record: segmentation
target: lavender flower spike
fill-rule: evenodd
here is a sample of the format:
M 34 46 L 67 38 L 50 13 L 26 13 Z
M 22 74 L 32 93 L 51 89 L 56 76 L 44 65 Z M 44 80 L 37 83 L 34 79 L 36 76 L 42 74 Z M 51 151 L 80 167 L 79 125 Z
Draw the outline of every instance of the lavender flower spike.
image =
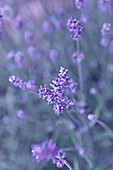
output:
M 104 23 L 102 27 L 101 32 L 102 36 L 107 36 L 109 33 L 111 26 L 111 24 L 109 23 Z
M 47 140 L 40 144 L 34 144 L 31 146 L 32 150 L 32 154 L 35 158 L 36 156 L 36 160 L 38 163 L 42 161 L 47 161 L 52 160 L 54 164 L 56 164 L 57 167 L 63 167 L 65 165 L 66 161 L 64 158 L 66 157 L 66 153 L 59 149 L 55 142 L 54 142 L 51 140 Z
M 26 88 L 26 82 L 23 82 L 20 78 L 13 75 L 14 76 L 10 76 L 9 78 L 9 82 L 10 82 L 15 86 L 21 88 L 23 90 L 27 89 Z
M 58 72 L 61 72 L 57 75 L 60 77 L 56 77 L 55 80 L 52 80 L 52 83 L 50 83 L 51 88 L 47 87 L 47 85 L 44 85 L 44 87 L 40 86 L 39 93 L 39 97 L 43 99 L 43 100 L 47 100 L 48 104 L 54 104 L 53 109 L 57 115 L 58 115 L 63 112 L 64 108 L 68 109 L 70 105 L 71 105 L 75 104 L 70 100 L 69 100 L 67 96 L 64 95 L 64 89 L 66 88 L 70 88 L 70 81 L 69 81 L 70 79 L 67 74 L 68 73 L 68 69 L 66 69 L 62 67 L 60 67 L 60 71 Z
M 83 25 L 81 21 L 82 20 L 76 19 L 78 18 L 70 17 L 72 18 L 68 19 L 67 25 L 70 32 L 73 32 L 73 36 L 72 34 L 71 37 L 73 40 L 77 40 L 82 38 L 83 32 Z
M 87 1 L 88 0 L 75 0 L 75 4 L 78 10 L 79 9 L 80 9 L 84 7 Z

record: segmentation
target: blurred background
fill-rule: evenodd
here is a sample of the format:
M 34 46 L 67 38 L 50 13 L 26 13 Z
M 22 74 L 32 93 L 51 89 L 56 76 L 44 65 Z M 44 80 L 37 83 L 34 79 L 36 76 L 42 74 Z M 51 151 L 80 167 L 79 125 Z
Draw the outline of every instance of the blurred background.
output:
M 40 86 L 45 84 L 49 85 L 51 81 L 57 76 L 61 65 L 69 70 L 69 76 L 76 82 L 78 82 L 78 78 L 77 65 L 73 57 L 73 54 L 76 50 L 76 41 L 71 40 L 67 25 L 67 20 L 72 16 L 77 17 L 82 20 L 84 27 L 82 40 L 80 40 L 80 49 L 84 54 L 85 58 L 81 63 L 82 67 L 84 88 L 85 100 L 86 104 L 84 108 L 85 118 L 90 113 L 97 115 L 99 119 L 112 129 L 113 129 L 113 2 L 109 1 L 108 6 L 104 9 L 98 0 L 87 0 L 85 5 L 80 9 L 78 9 L 74 1 L 64 0 L 0 0 L 0 170 L 54 170 L 59 169 L 51 163 L 53 161 L 37 163 L 31 153 L 31 145 L 34 144 L 43 142 L 45 140 L 53 139 L 60 148 L 69 148 L 78 144 L 82 141 L 84 150 L 86 157 L 77 151 L 78 150 L 67 152 L 67 160 L 72 166 L 74 170 L 113 170 L 113 141 L 102 127 L 97 124 L 92 125 L 90 129 L 87 130 L 89 121 L 87 120 L 79 127 L 67 116 L 65 116 L 65 112 L 59 116 L 55 115 L 51 105 L 49 105 L 38 96 L 38 90 Z M 36 84 L 36 92 L 29 90 L 24 91 L 17 87 L 14 87 L 8 80 L 9 76 L 13 75 L 19 77 L 25 82 L 31 80 L 35 80 Z M 102 46 L 101 42 L 101 30 L 103 23 L 111 23 L 111 28 L 108 40 L 107 45 Z M 14 56 L 20 50 L 22 57 L 15 59 Z M 71 108 L 69 110 L 74 117 L 75 114 Z M 74 96 L 77 100 L 78 99 L 79 93 Z M 62 170 L 67 170 L 67 167 L 63 166 Z

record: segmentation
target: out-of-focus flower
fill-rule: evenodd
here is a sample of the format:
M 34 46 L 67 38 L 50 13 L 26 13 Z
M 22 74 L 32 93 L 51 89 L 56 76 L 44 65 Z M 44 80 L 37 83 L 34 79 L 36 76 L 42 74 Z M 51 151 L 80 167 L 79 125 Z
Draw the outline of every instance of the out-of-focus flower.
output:
M 35 47 L 31 46 L 30 48 L 29 46 L 27 53 L 28 51 L 28 54 L 32 57 L 36 57 L 38 51 L 37 50 Z
M 49 56 L 51 60 L 51 61 L 55 61 L 57 59 L 58 55 L 59 55 L 57 50 L 55 49 L 51 50 L 50 49 Z
M 59 30 L 64 28 L 64 24 L 62 20 L 60 19 L 58 20 L 56 20 L 55 23 L 57 29 L 59 29 Z
M 53 79 L 52 82 L 50 85 L 52 88 L 52 89 L 48 87 L 46 86 L 48 85 L 44 85 L 44 87 L 40 86 L 39 93 L 39 97 L 40 97 L 45 100 L 47 100 L 48 104 L 54 104 L 53 110 L 54 110 L 57 115 L 58 115 L 63 112 L 64 108 L 68 109 L 70 105 L 71 105 L 75 104 L 70 100 L 69 100 L 67 96 L 64 95 L 64 89 L 65 87 L 69 87 L 70 83 L 69 85 L 69 77 L 67 75 L 68 71 L 69 70 L 62 67 L 60 67 L 60 73 L 57 75 L 60 77 L 56 77 L 54 81 Z
M 97 121 L 97 117 L 95 115 L 91 114 L 89 114 L 88 117 L 88 119 L 94 122 L 96 122 Z
M 93 87 L 89 89 L 90 94 L 95 95 L 97 94 L 97 90 Z
M 78 151 L 79 155 L 82 155 L 80 156 L 84 155 L 85 151 L 84 151 L 83 147 L 77 144 L 76 146 L 75 144 L 75 149 Z
M 78 9 L 79 9 L 83 8 L 86 4 L 87 0 L 75 0 L 75 4 Z
M 16 112 L 18 113 L 16 113 L 19 118 L 24 119 L 27 117 L 26 113 L 22 110 L 21 109 Z
M 107 47 L 109 42 L 109 39 L 107 38 L 102 38 L 100 42 L 100 46 L 101 45 L 105 47 Z
M 83 25 L 81 21 L 82 20 L 76 19 L 78 18 L 70 17 L 72 18 L 68 19 L 67 25 L 70 32 L 73 32 L 73 36 L 72 34 L 71 37 L 73 40 L 77 40 L 82 38 L 83 32 Z
M 78 83 L 74 82 L 71 78 L 71 80 L 69 80 L 69 87 L 70 89 L 73 94 L 76 94 L 78 90 Z
M 24 36 L 25 40 L 28 42 L 32 41 L 33 37 L 33 32 L 26 30 Z
M 0 9 L 0 43 L 2 39 L 2 31 L 4 23 L 3 20 L 3 15 Z
M 42 27 L 44 31 L 44 32 L 48 33 L 52 33 L 53 32 L 53 28 L 51 23 L 49 21 L 45 20 L 43 23 Z
M 9 116 L 5 116 L 2 118 L 2 122 L 5 124 L 8 124 L 10 121 L 10 117 Z
M 16 28 L 19 30 L 21 30 L 23 27 L 23 20 L 22 16 L 18 15 L 17 15 L 15 19 L 14 18 Z
M 18 51 L 15 55 L 15 61 L 20 68 L 23 67 L 23 61 L 24 53 L 20 51 Z
M 29 80 L 26 85 L 27 88 L 32 90 L 35 91 L 36 91 L 36 85 L 35 80 Z
M 78 58 L 77 54 L 78 56 L 77 52 L 74 52 L 72 56 L 73 56 L 73 60 L 75 63 L 80 62 L 84 60 L 85 56 L 83 52 L 80 52 L 79 57 L 78 59 L 77 56 Z
M 51 140 L 47 140 L 40 144 L 34 144 L 31 146 L 32 150 L 32 154 L 35 158 L 36 156 L 36 160 L 38 163 L 42 161 L 46 161 L 53 160 L 53 163 L 57 165 L 57 167 L 63 167 L 63 164 L 64 166 L 66 160 L 63 159 L 66 157 L 66 153 L 59 149 L 55 142 L 54 142 Z
M 111 24 L 109 23 L 104 23 L 101 30 L 101 35 L 104 36 L 108 36 L 109 32 L 110 32 Z
M 77 112 L 81 114 L 84 114 L 86 110 L 85 106 L 86 108 L 86 104 L 87 105 L 85 100 L 82 100 L 78 102 L 78 106 L 76 108 Z
M 102 10 L 100 11 L 107 12 L 109 9 L 109 0 L 99 0 L 99 8 Z
M 82 14 L 80 18 L 80 19 L 85 25 L 87 23 L 88 19 L 88 15 Z
M 10 60 L 14 58 L 15 56 L 15 52 L 14 51 L 10 51 L 7 55 L 7 59 Z
M 109 23 L 104 23 L 102 27 L 101 32 L 102 37 L 100 43 L 102 46 L 107 47 L 109 42 L 109 37 L 108 36 L 111 28 L 111 24 Z

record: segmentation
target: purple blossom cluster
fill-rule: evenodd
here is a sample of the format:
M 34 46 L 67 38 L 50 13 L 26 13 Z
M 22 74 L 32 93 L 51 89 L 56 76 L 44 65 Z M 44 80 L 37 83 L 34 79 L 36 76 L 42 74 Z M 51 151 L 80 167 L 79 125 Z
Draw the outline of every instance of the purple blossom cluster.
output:
M 57 50 L 56 49 L 52 49 L 51 51 L 50 49 L 49 56 L 51 61 L 55 61 L 57 59 L 58 55 L 59 55 Z
M 60 67 L 60 73 L 57 75 L 60 77 L 56 77 L 54 81 L 53 79 L 52 82 L 50 85 L 52 88 L 47 87 L 46 83 L 44 86 L 45 87 L 40 86 L 39 93 L 39 97 L 43 99 L 43 100 L 47 100 L 48 104 L 54 104 L 53 110 L 54 110 L 57 115 L 58 115 L 63 112 L 64 108 L 68 109 L 70 105 L 73 105 L 74 104 L 71 100 L 70 101 L 68 97 L 64 95 L 64 88 L 69 88 L 69 87 L 73 88 L 75 86 L 71 85 L 71 84 L 69 80 L 70 80 L 70 79 L 67 74 L 68 74 L 68 69 L 66 69 L 62 67 Z
M 43 23 L 42 27 L 45 33 L 51 34 L 53 31 L 53 27 L 51 23 L 49 21 L 45 20 Z
M 79 114 L 84 114 L 86 110 L 86 105 L 87 105 L 85 100 L 82 100 L 78 102 L 78 107 L 77 105 L 76 109 Z
M 69 79 L 69 85 L 68 86 L 71 91 L 72 94 L 76 94 L 78 90 L 78 83 L 77 82 L 73 82 L 75 81 L 71 79 L 70 81 Z
M 7 55 L 7 59 L 9 60 L 14 59 L 14 60 L 18 66 L 18 67 L 22 68 L 24 65 L 23 58 L 24 60 L 24 53 L 20 51 L 18 51 L 15 53 L 14 51 L 10 51 Z
M 3 24 L 4 26 L 3 21 L 3 15 L 1 11 L 0 12 L 0 43 L 1 41 L 2 34 Z
M 100 44 L 103 46 L 106 46 L 104 47 L 108 46 L 109 39 L 108 35 L 109 37 L 109 33 L 111 28 L 111 24 L 109 23 L 104 23 L 101 29 L 101 36 L 102 36 Z
M 15 86 L 21 88 L 23 90 L 30 89 L 34 91 L 36 91 L 36 87 L 35 82 L 34 80 L 30 80 L 27 82 L 23 82 L 21 78 L 20 80 L 20 78 L 13 75 L 14 76 L 10 76 L 9 78 L 9 82 L 10 82 Z
M 99 8 L 102 10 L 100 11 L 107 12 L 109 9 L 109 0 L 99 0 Z
M 83 25 L 81 21 L 82 20 L 76 19 L 78 18 L 70 17 L 72 18 L 68 19 L 67 25 L 70 32 L 73 32 L 73 36 L 72 34 L 71 37 L 73 40 L 77 40 L 82 38 L 83 32 Z
M 27 42 L 31 42 L 33 39 L 33 32 L 26 30 L 24 34 L 24 37 Z
M 21 119 L 25 119 L 27 117 L 26 113 L 22 110 L 20 110 L 22 109 L 18 110 L 16 114 L 17 114 L 17 116 Z
M 14 21 L 15 21 L 15 25 L 18 30 L 21 30 L 23 27 L 23 20 L 22 16 L 18 15 L 17 15 Z
M 31 146 L 32 150 L 32 152 L 31 150 L 33 156 L 36 157 L 36 160 L 38 163 L 42 161 L 47 161 L 52 160 L 55 165 L 56 163 L 56 166 L 61 168 L 65 165 L 66 161 L 64 158 L 66 157 L 66 153 L 59 149 L 59 148 L 56 144 L 56 143 L 51 140 L 47 140 L 42 143 L 40 144 L 34 144 Z
M 80 62 L 84 60 L 85 56 L 83 52 L 80 52 L 79 57 L 78 59 L 77 55 L 78 56 L 77 52 L 74 52 L 72 56 L 73 58 L 73 60 L 75 63 Z
M 77 8 L 78 9 L 79 9 L 83 8 L 86 4 L 87 0 L 75 0 L 75 4 Z

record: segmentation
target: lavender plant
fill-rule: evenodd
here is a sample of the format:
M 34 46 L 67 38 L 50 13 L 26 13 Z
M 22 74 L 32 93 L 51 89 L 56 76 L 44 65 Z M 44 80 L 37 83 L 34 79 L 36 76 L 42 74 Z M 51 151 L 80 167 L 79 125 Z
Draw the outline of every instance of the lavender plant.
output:
M 113 25 L 113 5 L 112 1 L 104 0 L 76 0 L 70 1 L 66 0 L 58 1 L 43 0 L 35 1 L 18 1 L 0 0 L 0 112 L 0 170 L 55 170 L 59 169 L 66 170 L 113 170 L 113 155 L 112 151 L 113 135 L 113 92 L 113 75 L 113 59 L 112 55 L 113 51 L 113 37 L 112 39 Z

